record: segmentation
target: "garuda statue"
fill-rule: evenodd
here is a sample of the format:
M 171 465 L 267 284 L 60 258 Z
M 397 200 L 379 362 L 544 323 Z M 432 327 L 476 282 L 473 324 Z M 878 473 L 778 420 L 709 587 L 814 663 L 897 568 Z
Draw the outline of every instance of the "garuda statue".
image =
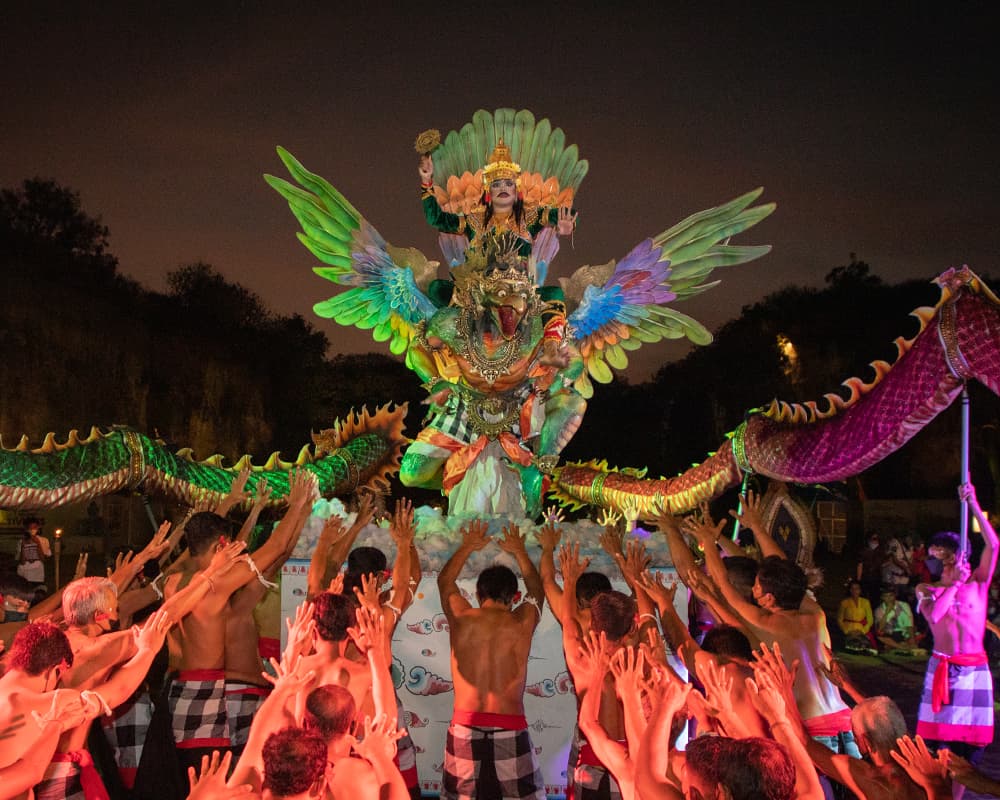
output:
M 423 210 L 428 222 L 436 228 L 449 277 L 438 278 L 439 264 L 412 248 L 394 248 L 330 183 L 308 171 L 282 147 L 277 152 L 299 186 L 267 174 L 264 179 L 284 197 L 303 229 L 298 238 L 322 263 L 314 272 L 346 289 L 314 307 L 317 315 L 368 330 L 419 375 L 430 395 L 426 425 L 404 454 L 399 477 L 405 485 L 441 489 L 449 498 L 449 514 L 503 514 L 537 516 L 559 454 L 580 426 L 594 382 L 606 383 L 628 363 L 627 352 L 661 339 L 686 337 L 701 345 L 712 339 L 703 326 L 670 305 L 716 285 L 706 280 L 715 268 L 748 262 L 770 251 L 768 246 L 730 246 L 729 239 L 771 214 L 774 204 L 751 206 L 762 190 L 750 192 L 722 206 L 700 212 L 637 245 L 620 261 L 580 268 L 557 285 L 546 285 L 546 275 L 559 247 L 558 237 L 572 233 L 576 224 L 575 198 L 589 167 L 559 129 L 523 110 L 477 111 L 470 123 L 442 138 L 432 130 L 417 138 Z

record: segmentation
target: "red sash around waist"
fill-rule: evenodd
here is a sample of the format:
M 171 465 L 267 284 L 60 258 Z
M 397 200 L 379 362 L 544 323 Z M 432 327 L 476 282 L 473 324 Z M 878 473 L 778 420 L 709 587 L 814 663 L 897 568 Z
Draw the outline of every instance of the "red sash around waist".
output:
M 192 669 L 190 670 L 180 670 L 175 673 L 175 679 L 180 682 L 215 681 L 220 680 L 224 680 L 226 672 L 222 669 Z
M 850 709 L 846 708 L 839 711 L 802 720 L 809 737 L 826 736 L 835 736 L 841 733 L 852 731 Z
M 56 752 L 52 758 L 52 763 L 62 763 L 71 762 L 79 766 L 80 772 L 80 782 L 86 800 L 109 800 L 109 796 L 101 778 L 95 767 L 90 753 L 85 750 L 80 750 L 63 753 Z
M 932 655 L 938 659 L 933 677 L 932 688 L 932 708 L 935 713 L 939 712 L 942 706 L 950 703 L 950 692 L 948 678 L 948 667 L 950 663 L 959 666 L 977 666 L 989 663 L 986 652 L 947 655 L 934 651 Z
M 514 731 L 527 729 L 527 723 L 524 715 L 497 714 L 488 712 L 464 711 L 456 709 L 453 713 L 452 723 L 475 727 L 494 727 Z

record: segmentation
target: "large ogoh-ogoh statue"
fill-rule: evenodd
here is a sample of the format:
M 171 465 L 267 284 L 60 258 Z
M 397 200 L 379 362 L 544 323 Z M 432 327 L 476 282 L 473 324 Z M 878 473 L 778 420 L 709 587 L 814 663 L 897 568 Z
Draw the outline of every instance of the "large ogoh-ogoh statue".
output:
M 536 123 L 530 112 L 501 109 L 493 113 L 479 110 L 468 124 L 441 141 L 434 131 L 419 138 L 422 205 L 428 221 L 441 231 L 440 244 L 451 277 L 437 280 L 437 264 L 415 250 L 392 247 L 338 191 L 279 147 L 282 161 L 302 188 L 270 175 L 265 178 L 284 196 L 302 226 L 301 241 L 324 265 L 315 272 L 348 289 L 315 307 L 316 314 L 371 331 L 418 374 L 431 396 L 426 426 L 404 455 L 399 477 L 408 485 L 442 489 L 449 497 L 449 513 L 537 513 L 560 452 L 579 427 L 594 381 L 610 382 L 613 370 L 627 366 L 627 352 L 645 343 L 685 336 L 699 344 L 712 339 L 702 325 L 667 305 L 711 287 L 706 278 L 717 267 L 743 263 L 765 254 L 769 247 L 732 247 L 727 240 L 770 214 L 774 204 L 751 207 L 760 190 L 695 215 L 637 246 L 620 261 L 579 269 L 559 287 L 545 285 L 546 274 L 559 246 L 557 235 L 571 233 L 576 222 L 572 203 L 587 170 L 574 145 L 566 146 L 564 134 L 546 120 Z

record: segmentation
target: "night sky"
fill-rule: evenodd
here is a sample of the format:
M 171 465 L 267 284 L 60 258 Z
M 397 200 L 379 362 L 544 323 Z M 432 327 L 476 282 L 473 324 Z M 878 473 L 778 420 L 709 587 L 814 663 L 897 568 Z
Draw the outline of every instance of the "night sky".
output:
M 28 177 L 52 178 L 81 192 L 85 211 L 103 217 L 122 271 L 154 289 L 164 289 L 167 271 L 201 259 L 256 292 L 276 311 L 302 313 L 328 334 L 337 352 L 377 349 L 367 335 L 315 318 L 310 308 L 334 287 L 311 273 L 312 257 L 295 239 L 296 224 L 283 201 L 261 179 L 262 172 L 284 173 L 273 147 L 279 143 L 338 187 L 392 244 L 417 247 L 436 259 L 436 235 L 422 222 L 413 139 L 424 128 L 460 128 L 477 108 L 524 107 L 560 126 L 592 165 L 578 197 L 579 230 L 552 267 L 555 276 L 626 254 L 637 242 L 688 215 L 760 185 L 779 210 L 738 242 L 773 244 L 771 256 L 721 274 L 724 284 L 678 307 L 713 328 L 740 313 L 740 308 L 789 283 L 821 286 L 825 275 L 855 252 L 886 280 L 923 279 L 960 263 L 996 275 L 993 243 L 998 220 L 1000 119 L 993 28 L 985 23 L 985 5 L 922 13 L 909 4 L 864 4 L 855 13 L 836 3 L 825 13 L 773 4 L 632 5 L 585 14 L 571 4 L 409 4 L 402 14 L 372 2 L 305 12 L 296 4 L 170 3 L 157 13 L 136 10 L 141 4 L 6 3 L 0 24 L 0 186 L 13 187 Z M 635 380 L 685 351 L 681 346 L 648 345 L 633 357 Z M 900 333 L 913 334 L 912 325 L 901 319 Z

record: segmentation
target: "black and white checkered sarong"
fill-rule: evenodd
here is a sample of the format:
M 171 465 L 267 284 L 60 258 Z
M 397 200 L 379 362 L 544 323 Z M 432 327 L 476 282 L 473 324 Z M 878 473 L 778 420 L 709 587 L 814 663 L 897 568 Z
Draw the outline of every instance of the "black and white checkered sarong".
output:
M 453 723 L 448 727 L 441 796 L 447 800 L 470 800 L 488 798 L 499 800 L 523 800 L 530 798 L 545 800 L 546 796 L 544 784 L 534 753 L 528 730 L 511 730 L 489 727 L 474 727 Z

